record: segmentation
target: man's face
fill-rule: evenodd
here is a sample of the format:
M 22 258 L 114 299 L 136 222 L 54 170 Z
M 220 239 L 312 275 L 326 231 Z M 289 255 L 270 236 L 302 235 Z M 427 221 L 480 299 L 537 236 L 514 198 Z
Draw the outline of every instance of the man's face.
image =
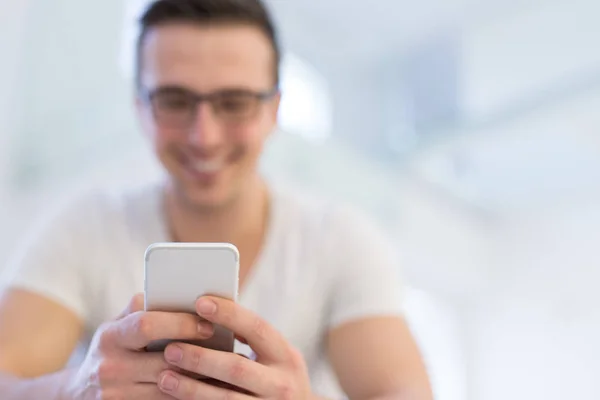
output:
M 256 181 L 257 166 L 264 142 L 275 126 L 280 94 L 266 95 L 274 90 L 273 51 L 267 38 L 258 28 L 241 25 L 226 25 L 210 27 L 200 27 L 189 24 L 169 24 L 152 29 L 147 35 L 141 54 L 140 87 L 150 96 L 138 100 L 138 108 L 143 128 L 151 136 L 157 156 L 170 175 L 177 195 L 190 204 L 202 208 L 220 207 L 233 200 Z M 210 101 L 197 101 L 207 95 Z

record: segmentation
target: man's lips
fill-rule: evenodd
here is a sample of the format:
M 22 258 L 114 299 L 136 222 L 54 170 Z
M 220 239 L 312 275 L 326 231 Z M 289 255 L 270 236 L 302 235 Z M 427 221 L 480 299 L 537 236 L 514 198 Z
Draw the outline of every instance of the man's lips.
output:
M 187 162 L 187 166 L 195 171 L 195 172 L 205 174 L 213 174 L 217 173 L 222 170 L 225 166 L 225 161 L 221 159 L 217 160 L 190 160 Z
M 218 176 L 225 168 L 227 164 L 226 160 L 222 158 L 206 160 L 200 159 L 195 159 L 187 158 L 183 163 L 188 175 L 195 181 L 203 184 L 207 184 L 215 182 Z

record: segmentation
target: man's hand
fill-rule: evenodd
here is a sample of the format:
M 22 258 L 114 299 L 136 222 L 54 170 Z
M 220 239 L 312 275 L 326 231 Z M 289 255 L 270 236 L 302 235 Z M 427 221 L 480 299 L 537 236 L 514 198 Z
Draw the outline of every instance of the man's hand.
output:
M 159 387 L 164 393 L 181 400 L 213 399 L 246 400 L 252 399 L 303 400 L 313 399 L 305 363 L 300 353 L 296 350 L 269 324 L 252 312 L 231 301 L 212 297 L 205 297 L 198 300 L 196 307 L 198 314 L 209 322 L 222 326 L 232 331 L 252 348 L 256 355 L 256 362 L 232 353 L 228 353 L 181 343 L 171 343 L 165 350 L 165 360 L 175 367 L 229 384 L 241 389 L 246 393 L 192 379 L 168 369 L 159 376 Z
M 211 337 L 214 331 L 213 324 L 206 322 L 201 322 L 199 317 L 189 314 L 150 312 L 143 312 L 143 295 L 135 296 L 129 306 L 118 319 L 100 327 L 94 336 L 88 353 L 78 372 L 67 388 L 66 398 L 82 400 L 95 399 L 128 399 L 161 400 L 174 399 L 160 391 L 157 384 L 162 372 L 171 367 L 165 360 L 162 352 L 149 353 L 142 350 L 153 340 L 167 339 L 186 340 L 205 339 Z

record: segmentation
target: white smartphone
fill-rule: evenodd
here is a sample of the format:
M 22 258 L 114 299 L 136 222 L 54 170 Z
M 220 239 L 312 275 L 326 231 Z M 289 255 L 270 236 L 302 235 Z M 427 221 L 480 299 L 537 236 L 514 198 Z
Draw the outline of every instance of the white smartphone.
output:
M 234 245 L 226 243 L 156 243 L 149 246 L 145 253 L 145 279 L 144 286 L 146 311 L 180 312 L 196 314 L 195 305 L 198 298 L 205 295 L 212 295 L 237 301 L 238 293 L 239 267 L 239 252 Z M 196 345 L 222 351 L 232 352 L 234 348 L 234 334 L 221 326 L 215 326 L 215 332 L 212 338 L 187 342 Z M 146 351 L 162 351 L 172 340 L 161 340 L 150 344 Z

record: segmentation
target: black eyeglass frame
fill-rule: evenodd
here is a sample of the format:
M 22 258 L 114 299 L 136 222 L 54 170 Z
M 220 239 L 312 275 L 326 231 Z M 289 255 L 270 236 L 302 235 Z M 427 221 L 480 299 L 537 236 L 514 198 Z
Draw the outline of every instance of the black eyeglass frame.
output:
M 264 102 L 270 100 L 280 93 L 280 88 L 276 86 L 269 90 L 263 91 L 255 91 L 247 89 L 240 89 L 236 88 L 230 89 L 223 89 L 208 93 L 202 94 L 181 86 L 160 86 L 152 90 L 140 89 L 139 92 L 140 99 L 151 108 L 154 118 L 160 123 L 159 112 L 155 103 L 156 96 L 167 91 L 182 92 L 194 101 L 193 113 L 190 117 L 190 122 L 194 120 L 197 115 L 198 105 L 202 103 L 207 102 L 211 104 L 213 111 L 216 109 L 215 105 L 215 101 L 225 95 L 239 94 L 249 96 L 259 102 Z M 250 114 L 247 118 L 251 118 Z

